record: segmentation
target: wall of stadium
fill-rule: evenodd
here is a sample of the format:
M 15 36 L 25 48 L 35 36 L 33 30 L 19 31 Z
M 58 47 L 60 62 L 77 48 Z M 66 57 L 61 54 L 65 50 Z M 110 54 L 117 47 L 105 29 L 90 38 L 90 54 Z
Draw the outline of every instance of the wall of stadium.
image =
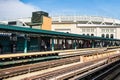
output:
M 53 31 L 66 32 L 78 34 L 84 35 L 95 36 L 105 37 L 112 38 L 119 38 L 120 40 L 120 35 L 119 37 L 120 33 L 119 35 L 120 29 L 120 28 L 112 26 L 79 26 L 76 24 L 52 24 L 52 29 Z
M 115 38 L 120 39 L 120 20 L 116 20 L 116 21 L 113 19 L 106 18 L 104 19 L 100 18 L 100 21 L 97 17 L 96 20 L 97 20 L 96 22 L 94 18 L 94 20 L 95 21 L 89 20 L 93 18 L 87 19 L 86 17 L 86 20 L 82 18 L 79 19 L 81 20 L 76 20 L 74 17 L 74 19 L 70 17 L 66 18 L 60 17 L 52 17 L 52 29 L 53 31 L 66 32 L 78 34 L 84 35 L 95 36 L 104 37 L 111 38 Z

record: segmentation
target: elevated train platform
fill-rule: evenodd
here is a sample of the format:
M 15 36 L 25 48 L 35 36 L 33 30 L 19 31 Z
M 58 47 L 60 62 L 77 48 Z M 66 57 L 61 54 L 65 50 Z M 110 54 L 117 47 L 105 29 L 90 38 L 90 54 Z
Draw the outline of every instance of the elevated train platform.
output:
M 102 65 L 105 65 L 110 62 L 110 63 L 119 60 L 120 54 L 120 39 L 106 38 L 94 36 L 90 36 L 77 34 L 68 33 L 52 31 L 44 30 L 39 29 L 27 28 L 20 26 L 13 26 L 0 24 L 0 79 L 3 79 L 12 78 L 7 80 L 21 79 L 26 80 L 26 79 L 30 80 L 34 80 L 34 78 L 39 79 L 45 79 L 47 80 L 48 78 L 52 80 L 55 78 L 59 80 L 67 79 L 72 76 L 74 78 L 73 76 L 75 76 L 92 69 L 98 67 Z M 19 75 L 23 77 L 11 78 L 12 77 L 17 76 Z M 39 74 L 42 70 L 47 73 L 43 73 Z M 38 70 L 39 73 L 34 73 Z M 27 76 L 23 75 L 27 73 Z M 46 70 L 44 69 L 50 69 L 48 70 L 44 71 Z M 59 75 L 59 74 L 63 74 L 64 75 Z M 82 68 L 81 69 L 81 70 L 78 69 Z
M 118 39 L 107 38 L 92 36 L 88 36 L 76 34 L 68 33 L 59 32 L 44 30 L 28 28 L 25 28 L 16 26 L 2 25 L 0 23 L 0 34 L 1 32 L 0 39 L 0 44 L 2 51 L 0 52 L 4 54 L 7 53 L 18 53 L 25 52 L 23 53 L 32 52 L 37 52 L 42 51 L 46 49 L 44 49 L 42 50 L 41 44 L 44 43 L 41 41 L 44 41 L 46 45 L 47 49 L 48 50 L 52 50 L 52 51 L 56 50 L 65 49 L 71 49 L 88 48 L 102 47 L 119 46 L 120 44 L 120 40 Z
M 16 26 L 2 25 L 0 23 L 0 33 L 1 31 L 0 40 L 0 59 L 1 63 L 0 64 L 2 68 L 4 64 L 5 65 L 8 65 L 22 63 L 45 60 L 56 59 L 58 59 L 62 57 L 58 54 L 61 53 L 63 56 L 63 53 L 74 53 L 75 50 L 77 52 L 75 53 L 80 53 L 81 50 L 80 49 L 84 48 L 88 48 L 88 50 L 92 48 L 101 48 L 106 47 L 119 46 L 120 44 L 120 40 L 118 39 L 105 38 L 93 36 L 88 36 L 76 34 L 68 33 L 59 32 L 43 30 L 38 29 L 26 28 Z M 41 43 L 42 45 L 42 41 L 43 41 L 46 43 L 47 49 L 49 46 L 49 51 L 45 50 L 42 50 Z M 48 43 L 49 45 L 48 47 L 47 45 Z M 41 52 L 42 51 L 44 52 Z

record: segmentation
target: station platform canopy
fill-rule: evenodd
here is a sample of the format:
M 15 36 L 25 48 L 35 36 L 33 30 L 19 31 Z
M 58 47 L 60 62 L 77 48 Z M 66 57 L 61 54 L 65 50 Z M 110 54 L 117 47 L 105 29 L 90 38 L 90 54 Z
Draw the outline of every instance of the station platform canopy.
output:
M 10 33 L 23 34 L 31 36 L 33 35 L 34 36 L 35 35 L 40 36 L 44 36 L 54 38 L 63 38 L 61 39 L 65 38 L 74 39 L 78 39 L 93 40 L 101 40 L 116 41 L 120 41 L 119 39 L 106 38 L 93 36 L 88 36 L 77 34 L 68 33 L 60 32 L 52 31 L 37 29 L 29 28 L 18 26 L 12 26 L 8 25 L 0 24 L 0 32 L 2 33 L 3 32 L 8 33 L 6 32 Z

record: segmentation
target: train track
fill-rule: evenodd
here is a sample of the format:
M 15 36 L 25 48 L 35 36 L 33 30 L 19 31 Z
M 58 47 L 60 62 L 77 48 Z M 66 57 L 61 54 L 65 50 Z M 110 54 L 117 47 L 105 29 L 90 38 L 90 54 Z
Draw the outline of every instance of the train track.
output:
M 109 58 L 108 59 L 108 63 L 95 69 L 89 71 L 81 75 L 76 76 L 70 79 L 71 80 L 119 80 L 120 78 L 120 55 L 117 55 L 113 56 Z
M 108 66 L 102 69 L 104 71 L 100 74 L 99 74 L 92 79 L 93 80 L 101 80 L 99 79 L 106 80 L 113 80 L 117 78 L 118 75 L 119 77 L 120 71 L 120 60 L 116 62 L 111 64 L 111 65 Z
M 101 59 L 99 63 L 99 60 L 88 62 L 75 65 L 73 65 L 69 67 L 64 68 L 50 72 L 38 75 L 29 77 L 30 78 L 25 78 L 21 80 L 55 80 L 55 78 L 57 78 L 56 80 L 64 80 L 62 79 L 67 80 L 68 80 L 68 79 L 70 76 L 66 78 L 58 78 L 56 77 L 58 76 L 66 74 L 74 71 L 79 70 L 79 74 L 80 74 L 89 70 L 90 69 L 97 67 L 100 67 L 98 66 L 106 64 L 106 59 L 103 60 L 103 58 L 101 62 Z M 80 69 L 85 67 L 87 67 L 87 69 L 84 69 L 82 70 Z M 93 66 L 89 66 L 94 64 L 96 63 L 97 64 Z M 76 74 L 75 72 L 74 74 Z
M 2 79 L 15 76 L 18 75 L 32 72 L 40 70 L 44 70 L 45 69 L 54 67 L 63 65 L 72 63 L 77 62 L 81 61 L 80 60 L 80 58 L 78 56 L 76 57 L 65 58 L 63 59 L 55 60 L 44 62 L 33 64 L 20 66 L 11 68 L 4 69 L 0 70 L 0 79 Z
M 0 79 L 3 79 L 11 77 L 18 75 L 19 75 L 27 73 L 38 71 L 46 69 L 55 67 L 63 65 L 72 63 L 77 62 L 81 61 L 80 60 L 80 56 L 76 56 L 76 57 L 65 58 L 57 60 L 55 60 L 44 62 L 33 64 L 29 65 L 25 65 L 17 67 L 16 67 L 5 69 L 0 70 Z M 48 73 L 41 75 L 37 75 L 38 76 L 37 77 L 41 78 L 40 76 L 47 78 L 45 77 L 50 78 L 51 78 L 50 75 L 58 76 L 56 75 L 58 74 L 67 73 L 67 72 L 76 70 L 83 67 L 88 66 L 95 63 L 100 62 L 98 61 L 106 59 L 108 57 L 103 58 L 105 59 L 101 58 L 103 59 L 98 59 L 93 61 L 87 62 L 84 63 L 86 64 L 81 64 L 72 66 L 65 68 L 54 71 L 56 72 L 52 71 L 52 74 L 51 72 L 47 74 Z M 106 62 L 106 61 L 100 64 L 99 65 L 99 66 L 105 64 Z M 33 78 L 36 78 L 36 76 L 35 77 L 31 77 Z M 94 67 L 96 67 L 95 65 Z M 87 69 L 86 71 L 88 71 Z
M 78 55 L 71 56 L 64 58 L 63 58 L 56 60 L 47 61 L 33 64 L 19 66 L 10 68 L 2 69 L 0 69 L 0 79 L 2 79 L 12 77 L 14 76 L 23 74 L 37 71 L 46 69 L 59 66 L 73 63 L 78 62 L 80 62 L 80 54 Z M 91 53 L 95 53 L 99 51 L 91 51 Z M 102 48 L 102 53 L 104 51 Z M 77 53 L 79 53 L 78 51 Z M 101 49 L 100 50 L 101 52 Z
M 72 66 L 60 69 L 50 72 L 34 76 L 32 76 L 27 78 L 21 79 L 24 80 L 67 80 L 71 78 L 72 77 L 76 76 L 77 75 L 81 75 L 81 74 L 93 69 L 100 68 L 98 67 L 103 66 L 107 64 L 108 64 L 108 62 L 112 59 L 112 61 L 116 61 L 120 55 L 116 54 L 118 55 L 115 55 L 111 57 L 113 58 L 107 57 L 106 57 L 98 59 L 93 61 L 89 61 L 81 64 L 73 65 Z M 116 57 L 117 56 L 117 59 Z

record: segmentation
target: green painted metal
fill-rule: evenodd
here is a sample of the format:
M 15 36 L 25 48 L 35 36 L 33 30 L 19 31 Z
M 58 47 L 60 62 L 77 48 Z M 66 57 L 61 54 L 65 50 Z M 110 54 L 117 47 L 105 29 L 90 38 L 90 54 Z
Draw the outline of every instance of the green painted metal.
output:
M 3 53 L 10 52 L 11 51 L 11 47 L 10 42 L 11 44 L 10 39 L 8 36 L 0 36 L 0 43 L 2 46 L 3 51 L 2 49 Z
M 16 43 L 17 44 L 16 47 L 16 51 L 19 52 L 25 52 L 31 51 L 29 52 L 34 51 L 38 51 L 40 49 L 40 45 L 37 44 L 40 44 L 38 40 L 39 39 L 35 37 L 31 37 L 29 42 L 28 40 L 26 45 L 25 42 L 26 44 L 25 39 L 24 37 L 18 37 Z M 11 52 L 11 46 L 12 42 L 11 42 L 9 37 L 7 36 L 0 36 L 0 43 L 3 47 L 3 52 L 6 53 L 7 52 Z M 27 46 L 27 48 L 24 47 Z M 28 51 L 26 51 L 26 50 L 27 50 Z
M 23 52 L 24 50 L 24 37 L 18 37 L 17 42 L 17 52 Z
M 24 53 L 27 53 L 27 39 L 25 37 L 24 44 Z
M 116 41 L 120 41 L 119 39 L 104 38 L 102 37 L 88 36 L 76 34 L 67 33 L 59 32 L 44 30 L 36 29 L 28 28 L 24 28 L 26 27 L 22 28 L 24 27 L 12 26 L 0 24 L 0 31 L 9 31 L 14 32 L 27 33 L 31 34 L 30 33 L 32 34 L 36 34 L 41 35 L 41 34 L 45 36 L 49 36 L 48 35 L 52 37 L 57 37 L 55 36 L 63 38 L 64 37 L 69 38 L 73 37 L 71 38 L 78 39 L 86 39 L 90 40 L 88 39 L 95 40 L 103 40 Z
M 41 48 L 40 47 L 39 43 L 38 38 L 34 37 L 36 38 L 32 37 L 31 37 L 29 42 L 28 40 L 28 51 L 37 51 Z

